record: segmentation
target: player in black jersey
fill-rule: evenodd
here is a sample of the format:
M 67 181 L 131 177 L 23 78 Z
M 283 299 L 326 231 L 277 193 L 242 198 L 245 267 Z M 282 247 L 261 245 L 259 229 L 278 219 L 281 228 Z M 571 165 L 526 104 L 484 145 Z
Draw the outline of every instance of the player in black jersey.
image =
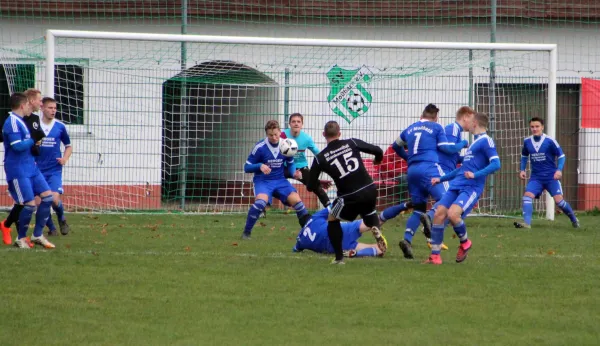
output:
M 319 177 L 321 172 L 327 173 L 334 181 L 337 188 L 337 197 L 330 206 L 327 231 L 333 248 L 335 252 L 335 259 L 331 264 L 343 264 L 343 258 L 342 239 L 343 235 L 340 220 L 353 221 L 359 214 L 367 226 L 371 228 L 373 234 L 379 246 L 383 249 L 387 248 L 387 242 L 378 228 L 379 220 L 376 210 L 377 192 L 376 186 L 367 171 L 362 160 L 360 152 L 375 155 L 374 164 L 380 164 L 383 158 L 383 149 L 358 139 L 340 139 L 341 134 L 339 124 L 334 121 L 328 121 L 325 126 L 323 134 L 327 142 L 327 146 L 315 157 L 310 170 L 311 174 L 307 186 L 308 191 L 315 191 L 319 186 Z

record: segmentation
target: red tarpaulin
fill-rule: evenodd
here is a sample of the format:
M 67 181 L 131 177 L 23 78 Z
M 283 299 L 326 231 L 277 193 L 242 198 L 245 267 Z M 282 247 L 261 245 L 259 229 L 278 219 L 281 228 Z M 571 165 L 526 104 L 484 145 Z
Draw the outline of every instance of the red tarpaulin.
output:
M 581 128 L 600 128 L 600 81 L 586 78 L 582 78 L 582 103 Z

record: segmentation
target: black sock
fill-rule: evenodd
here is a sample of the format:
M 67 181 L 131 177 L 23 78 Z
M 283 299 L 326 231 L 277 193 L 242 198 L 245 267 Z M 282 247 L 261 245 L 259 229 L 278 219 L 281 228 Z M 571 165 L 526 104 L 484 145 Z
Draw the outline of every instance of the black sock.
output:
M 322 188 L 320 188 L 315 192 L 321 204 L 325 207 L 330 203 L 329 196 L 328 196 L 326 191 Z
M 9 228 L 13 225 L 12 224 L 18 221 L 20 212 L 24 207 L 24 205 L 16 204 L 15 203 L 9 214 L 4 225 Z
M 343 250 L 342 246 L 343 234 L 340 221 L 336 220 L 337 221 L 329 221 L 327 228 L 329 238 L 333 248 L 335 252 L 335 260 L 343 260 Z

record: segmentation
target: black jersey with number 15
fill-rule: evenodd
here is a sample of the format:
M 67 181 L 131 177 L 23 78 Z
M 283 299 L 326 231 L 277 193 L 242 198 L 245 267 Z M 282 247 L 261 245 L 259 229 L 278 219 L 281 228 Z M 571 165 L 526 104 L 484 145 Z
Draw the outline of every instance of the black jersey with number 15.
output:
M 319 184 L 319 177 L 321 172 L 327 173 L 334 181 L 337 188 L 337 197 L 343 197 L 352 194 L 365 188 L 373 184 L 373 180 L 365 168 L 360 152 L 371 154 L 375 156 L 374 162 L 380 162 L 383 158 L 383 153 L 382 149 L 376 146 L 365 142 L 359 139 L 352 138 L 350 139 L 339 139 L 331 141 L 315 158 L 312 164 L 309 184 L 308 189 L 313 192 Z

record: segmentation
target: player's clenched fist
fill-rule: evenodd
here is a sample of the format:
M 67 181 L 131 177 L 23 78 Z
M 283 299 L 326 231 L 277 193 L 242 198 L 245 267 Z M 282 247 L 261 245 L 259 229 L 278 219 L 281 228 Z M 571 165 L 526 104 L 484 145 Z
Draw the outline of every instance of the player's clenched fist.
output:
M 262 172 L 266 175 L 270 174 L 271 170 L 272 169 L 268 166 L 264 164 L 262 164 L 260 168 L 261 172 Z

